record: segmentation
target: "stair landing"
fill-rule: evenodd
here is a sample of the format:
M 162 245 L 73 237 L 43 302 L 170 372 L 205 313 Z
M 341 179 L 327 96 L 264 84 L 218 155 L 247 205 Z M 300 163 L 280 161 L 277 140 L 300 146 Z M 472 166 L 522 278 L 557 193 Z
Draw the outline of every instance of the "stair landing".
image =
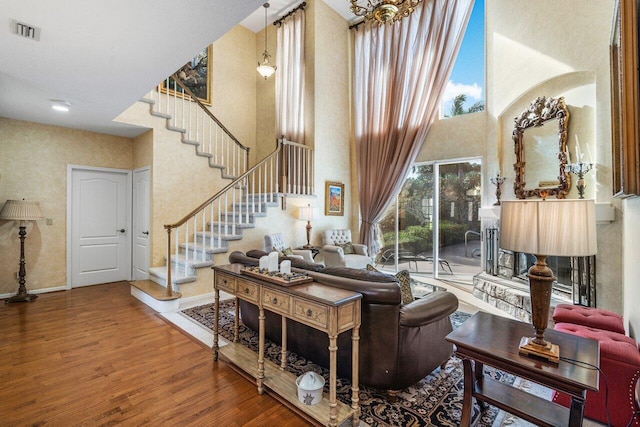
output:
M 131 281 L 131 295 L 138 299 L 158 312 L 173 312 L 179 310 L 179 300 L 181 296 L 181 293 L 173 291 L 171 296 L 167 296 L 166 288 L 150 280 L 141 280 L 139 281 Z
M 164 287 L 150 280 L 141 280 L 139 281 L 134 281 L 130 282 L 131 285 L 144 292 L 156 299 L 162 301 L 173 300 L 178 299 L 182 296 L 179 292 L 173 291 L 171 296 L 167 296 L 167 289 Z

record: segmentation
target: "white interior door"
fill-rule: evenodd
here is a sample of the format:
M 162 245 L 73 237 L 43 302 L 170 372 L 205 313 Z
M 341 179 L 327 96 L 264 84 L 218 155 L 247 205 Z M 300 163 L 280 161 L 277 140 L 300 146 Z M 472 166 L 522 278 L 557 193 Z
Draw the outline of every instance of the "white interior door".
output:
M 76 287 L 131 279 L 131 232 L 130 228 L 131 218 L 131 175 L 129 171 L 70 167 L 70 210 L 68 217 L 70 236 L 69 254 L 71 267 L 70 286 Z
M 150 259 L 150 173 L 148 166 L 144 168 L 133 171 L 133 280 L 143 280 L 148 279 L 148 271 Z

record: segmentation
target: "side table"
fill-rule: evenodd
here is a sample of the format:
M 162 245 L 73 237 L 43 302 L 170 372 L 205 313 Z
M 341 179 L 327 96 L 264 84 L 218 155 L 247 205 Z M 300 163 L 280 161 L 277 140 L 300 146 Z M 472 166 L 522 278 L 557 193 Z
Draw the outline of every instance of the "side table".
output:
M 311 251 L 313 259 L 317 258 L 316 257 L 320 252 L 322 248 L 323 247 L 317 246 L 310 246 L 308 247 L 303 246 L 295 248 L 297 250 L 307 250 Z
M 598 341 L 547 329 L 544 337 L 560 347 L 560 361 L 558 365 L 551 364 L 541 360 L 520 355 L 518 349 L 520 337 L 532 335 L 533 327 L 529 324 L 482 312 L 478 312 L 445 338 L 454 344 L 456 355 L 462 359 L 464 370 L 464 386 L 463 409 L 460 426 L 470 426 L 473 398 L 490 404 L 540 426 L 554 426 L 567 425 L 573 427 L 581 426 L 587 390 L 597 391 L 598 387 L 599 345 Z M 484 375 L 484 364 L 565 393 L 571 396 L 571 408 L 566 408 L 557 404 L 492 379 Z M 574 363 L 567 360 L 579 361 Z

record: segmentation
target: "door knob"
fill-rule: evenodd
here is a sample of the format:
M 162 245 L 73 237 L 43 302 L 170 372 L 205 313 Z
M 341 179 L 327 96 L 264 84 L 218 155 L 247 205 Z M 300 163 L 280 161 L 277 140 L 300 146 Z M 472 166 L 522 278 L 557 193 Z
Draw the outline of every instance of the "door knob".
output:
M 141 233 L 144 235 L 149 235 L 149 232 L 147 231 Z
M 124 228 L 122 229 L 116 230 L 121 233 L 125 233 L 126 230 Z

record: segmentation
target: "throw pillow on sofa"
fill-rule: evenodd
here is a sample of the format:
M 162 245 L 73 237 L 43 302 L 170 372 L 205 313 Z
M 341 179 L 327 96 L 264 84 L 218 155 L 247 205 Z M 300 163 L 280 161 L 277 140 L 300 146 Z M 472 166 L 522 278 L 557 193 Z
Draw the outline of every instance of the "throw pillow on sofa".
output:
M 347 242 L 343 244 L 338 245 L 343 249 L 343 252 L 345 255 L 350 254 L 355 254 L 355 248 L 354 248 L 352 243 L 351 242 Z
M 410 274 L 408 270 L 401 270 L 394 276 L 397 278 L 401 288 L 402 304 L 408 304 L 414 301 L 414 298 L 412 294 Z M 366 270 L 371 271 L 382 273 L 370 264 L 367 263 Z
M 293 254 L 293 251 L 291 247 L 287 247 L 282 250 L 279 255 L 285 257 Z

